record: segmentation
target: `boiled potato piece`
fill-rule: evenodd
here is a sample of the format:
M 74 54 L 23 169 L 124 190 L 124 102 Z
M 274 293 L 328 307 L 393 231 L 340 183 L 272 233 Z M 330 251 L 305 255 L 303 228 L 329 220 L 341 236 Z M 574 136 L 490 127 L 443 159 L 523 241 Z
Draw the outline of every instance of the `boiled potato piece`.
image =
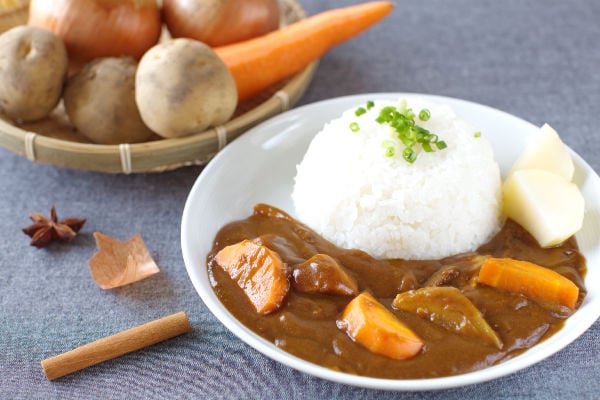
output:
M 374 353 L 398 360 L 410 359 L 420 353 L 423 347 L 423 342 L 410 328 L 403 323 L 392 313 L 367 292 L 363 292 L 354 298 L 346 307 L 341 317 L 337 322 L 337 326 L 346 332 L 351 339 Z
M 66 112 L 71 122 L 79 132 L 95 143 L 106 144 L 136 143 L 149 140 L 154 134 L 142 121 L 135 100 L 135 75 L 137 64 L 131 57 L 107 58 L 98 59 L 89 63 L 76 74 L 69 78 L 64 95 L 64 103 Z
M 143 120 L 153 131 L 166 138 L 180 137 L 200 132 L 211 126 L 219 125 L 230 119 L 237 105 L 237 91 L 234 79 L 225 65 L 212 49 L 203 43 L 190 39 L 179 38 L 153 46 L 141 59 L 136 76 L 136 101 Z
M 68 63 L 66 50 L 62 41 L 54 34 L 44 29 L 28 26 L 18 26 L 7 31 L 0 35 L 0 111 L 12 119 L 18 121 L 32 121 L 40 119 L 49 114 L 57 105 L 62 94 L 63 84 L 66 78 Z
M 524 227 L 538 242 L 543 247 L 548 247 L 559 244 L 577 232 L 582 227 L 584 214 L 584 199 L 578 187 L 560 175 L 542 170 L 529 169 L 515 171 L 507 178 L 503 185 L 503 205 L 506 215 Z
M 561 140 L 557 132 L 548 124 L 544 124 L 540 129 L 540 135 L 534 138 L 515 162 L 512 167 L 512 171 L 524 169 L 537 169 L 546 170 L 559 175 L 569 181 L 573 178 L 574 166 L 570 155 L 567 148 Z

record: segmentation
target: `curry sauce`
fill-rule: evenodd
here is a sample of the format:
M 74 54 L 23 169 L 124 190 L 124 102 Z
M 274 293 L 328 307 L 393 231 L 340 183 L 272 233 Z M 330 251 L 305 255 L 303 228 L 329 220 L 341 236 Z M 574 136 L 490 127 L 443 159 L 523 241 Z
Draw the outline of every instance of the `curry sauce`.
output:
M 488 256 L 513 258 L 532 262 L 554 270 L 572 280 L 580 289 L 577 308 L 586 294 L 584 286 L 585 262 L 574 238 L 552 248 L 541 248 L 527 232 L 513 221 L 507 220 L 500 232 L 490 241 L 475 252 L 434 260 L 382 260 L 373 258 L 363 251 L 343 249 L 331 244 L 307 227 L 276 208 L 262 204 L 256 206 L 252 216 L 225 226 L 218 232 L 208 259 L 208 271 L 214 291 L 229 312 L 250 329 L 285 351 L 308 361 L 334 370 L 365 376 L 395 379 L 429 378 L 447 376 L 479 370 L 511 358 L 554 334 L 574 311 L 563 307 L 547 307 L 520 295 L 489 287 L 477 282 L 478 273 L 483 259 Z M 289 270 L 318 254 L 325 254 L 336 260 L 357 283 L 359 291 L 368 292 L 418 335 L 424 344 L 420 354 L 408 360 L 395 360 L 373 353 L 354 341 L 335 324 L 352 297 L 338 294 L 306 293 L 292 284 L 279 309 L 267 315 L 258 314 L 243 291 L 213 259 L 220 249 L 245 239 L 252 239 L 278 253 Z M 393 309 L 392 303 L 397 294 L 426 286 L 454 286 L 474 304 L 504 344 L 500 349 L 483 339 L 460 335 L 411 312 Z

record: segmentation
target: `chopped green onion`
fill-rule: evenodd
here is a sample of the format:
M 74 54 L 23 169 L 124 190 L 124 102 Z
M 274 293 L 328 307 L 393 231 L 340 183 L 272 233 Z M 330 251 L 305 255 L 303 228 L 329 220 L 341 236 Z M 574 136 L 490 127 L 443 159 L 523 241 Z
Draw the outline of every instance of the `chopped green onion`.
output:
M 481 136 L 481 132 L 479 131 L 476 132 L 472 135 L 476 138 L 482 137 Z
M 384 123 L 386 122 L 391 123 L 394 119 L 395 113 L 398 113 L 397 112 L 395 108 L 391 106 L 387 106 L 387 107 L 382 108 L 378 117 L 376 120 L 379 123 Z
M 384 148 L 386 157 L 393 157 L 395 154 L 396 150 L 396 146 L 394 141 L 392 140 L 384 140 L 381 145 Z
M 397 109 L 400 114 L 405 114 L 407 110 L 407 103 L 406 99 L 402 99 L 398 108 Z
M 430 152 L 447 148 L 447 144 L 439 139 L 437 135 L 422 127 L 416 124 L 415 119 L 416 116 L 412 109 L 408 107 L 407 99 L 402 99 L 398 107 L 388 106 L 382 108 L 375 120 L 381 124 L 388 124 L 393 129 L 398 140 L 404 145 L 404 149 L 402 153 L 403 158 L 408 162 L 412 163 L 417 159 L 419 151 Z M 395 143 L 387 140 L 381 143 L 387 157 L 391 157 L 395 155 L 397 147 Z M 374 101 L 366 101 L 366 107 L 358 107 L 355 111 L 355 115 L 358 116 L 365 114 L 368 110 L 374 107 Z M 418 117 L 420 121 L 427 121 L 431 118 L 431 114 L 429 110 L 425 108 L 420 110 Z M 349 126 L 353 132 L 357 132 L 360 128 L 355 121 Z
M 395 129 L 398 134 L 401 135 L 405 133 L 410 127 L 404 120 L 399 119 L 392 122 L 391 121 L 391 126 Z
M 439 150 L 443 150 L 443 149 L 447 148 L 447 144 L 443 141 L 439 141 L 435 143 L 437 147 Z
M 417 157 L 417 153 L 411 148 L 410 147 L 406 147 L 403 151 L 403 157 L 406 161 L 413 164 Z
M 429 120 L 431 115 L 429 110 L 427 109 L 422 109 L 419 113 L 419 115 L 418 116 L 421 121 L 427 121 Z

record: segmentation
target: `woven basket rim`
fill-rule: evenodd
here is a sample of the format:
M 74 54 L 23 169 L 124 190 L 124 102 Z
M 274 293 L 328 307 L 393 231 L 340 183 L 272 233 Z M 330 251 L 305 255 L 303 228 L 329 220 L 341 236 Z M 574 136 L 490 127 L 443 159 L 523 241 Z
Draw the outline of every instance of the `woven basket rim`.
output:
M 310 83 L 319 62 L 315 61 L 282 84 L 271 89 L 267 98 L 251 108 L 221 125 L 190 136 L 157 140 L 140 143 L 109 145 L 79 142 L 57 138 L 26 130 L 0 118 L 0 146 L 25 157 L 34 162 L 69 168 L 111 173 L 127 173 L 160 172 L 191 165 L 204 165 L 228 143 L 253 126 L 277 114 L 287 110 L 296 104 Z M 306 17 L 305 10 L 294 0 L 285 0 L 281 4 L 288 9 L 282 9 L 282 13 L 291 13 L 296 17 L 286 22 L 292 22 Z

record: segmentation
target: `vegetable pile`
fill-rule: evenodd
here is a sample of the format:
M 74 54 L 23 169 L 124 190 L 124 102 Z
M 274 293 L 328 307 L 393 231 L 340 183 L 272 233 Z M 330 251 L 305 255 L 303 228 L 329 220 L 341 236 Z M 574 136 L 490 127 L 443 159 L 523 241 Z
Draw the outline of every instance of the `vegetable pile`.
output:
M 0 35 L 0 81 L 1 112 L 18 123 L 38 120 L 49 115 L 64 96 L 66 112 L 75 128 L 92 142 L 106 144 L 145 142 L 157 136 L 168 138 L 190 135 L 230 120 L 240 102 L 247 100 L 300 71 L 336 45 L 357 35 L 382 19 L 394 8 L 390 1 L 370 2 L 328 11 L 283 27 L 279 26 L 279 0 L 257 0 L 240 2 L 233 0 L 162 0 L 162 6 L 155 0 L 31 0 L 28 26 L 19 26 Z M 26 90 L 15 90 L 16 70 Z M 49 51 L 42 45 L 50 40 L 55 44 Z M 45 48 L 43 56 L 29 50 Z M 47 103 L 42 106 L 32 100 L 42 98 Z

